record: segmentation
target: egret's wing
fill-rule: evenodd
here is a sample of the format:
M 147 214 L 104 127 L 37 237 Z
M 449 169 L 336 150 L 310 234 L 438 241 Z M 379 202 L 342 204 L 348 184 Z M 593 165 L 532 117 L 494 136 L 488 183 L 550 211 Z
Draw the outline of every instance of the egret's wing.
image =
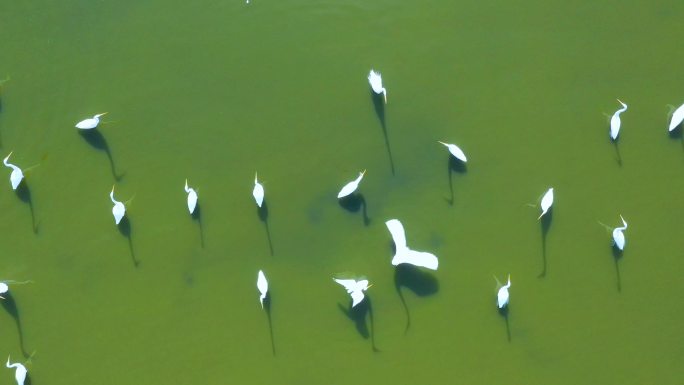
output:
M 386 221 L 386 225 L 391 234 L 393 240 L 396 246 L 397 254 L 402 250 L 407 248 L 405 234 L 403 226 L 399 220 L 395 219 L 390 220 Z
M 405 263 L 434 270 L 438 270 L 438 258 L 434 255 L 430 253 L 426 252 L 422 252 L 406 249 L 405 250 L 396 254 L 392 260 L 392 264 L 396 266 L 397 265 Z
M 542 199 L 541 202 L 541 207 L 543 211 L 549 210 L 547 209 L 550 208 L 553 203 L 554 197 L 553 188 L 550 188 L 545 194 Z
M 258 290 L 263 294 L 267 293 L 268 289 L 268 283 L 266 278 L 262 270 L 261 269 L 258 273 L 257 286 Z
M 611 117 L 610 126 L 610 135 L 612 139 L 616 139 L 619 133 L 620 127 L 620 120 L 619 115 L 617 112 Z
M 197 193 L 194 189 L 190 189 L 189 193 L 187 197 L 187 203 L 188 207 L 191 212 L 195 209 L 197 203 L 198 197 Z
M 352 182 L 347 183 L 340 191 L 337 196 L 338 198 L 342 198 L 347 196 L 354 192 L 357 188 L 359 184 L 355 181 L 350 181 Z
M 458 146 L 454 144 L 450 144 L 448 148 L 452 155 L 458 159 L 466 163 L 467 159 L 467 158 L 465 154 Z
M 353 293 L 351 292 L 357 291 L 357 281 L 352 279 L 337 279 L 333 278 L 334 281 L 343 286 L 344 286 L 348 293 Z
M 359 303 L 364 299 L 364 294 L 362 290 L 355 290 L 357 291 L 353 291 L 350 293 L 353 301 L 352 303 L 352 307 L 356 306 Z
M 255 183 L 253 191 L 253 196 L 259 207 L 262 205 L 264 197 L 264 190 L 263 186 L 259 183 Z
M 680 124 L 684 121 L 684 104 L 682 105 L 676 109 L 672 116 L 672 118 L 669 127 L 669 131 L 673 130 Z

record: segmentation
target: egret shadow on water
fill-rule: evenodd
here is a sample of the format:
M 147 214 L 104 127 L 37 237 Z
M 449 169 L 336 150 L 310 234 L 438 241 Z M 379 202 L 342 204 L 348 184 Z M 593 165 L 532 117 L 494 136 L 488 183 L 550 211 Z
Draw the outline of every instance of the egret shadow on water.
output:
M 507 337 L 508 341 L 511 342 L 511 335 L 509 323 L 509 309 L 508 305 L 507 305 L 502 308 L 498 308 L 498 311 L 500 315 L 504 318 L 506 327 Z
M 135 267 L 139 267 L 139 262 L 136 258 L 132 241 L 132 229 L 131 222 L 127 215 L 125 215 L 117 226 L 118 230 L 123 236 L 127 238 L 129 245 L 130 254 Z
M 272 311 L 271 305 L 272 301 L 271 292 L 269 291 L 264 299 L 263 304 L 264 311 L 266 312 L 268 323 L 270 335 L 271 344 L 272 352 L 273 356 L 276 356 L 276 350 L 274 340 L 274 336 L 272 320 L 272 315 L 271 311 Z
M 35 217 L 34 207 L 31 192 L 26 179 L 23 179 L 15 191 L 18 198 L 29 206 L 32 222 L 32 227 L 34 234 L 38 234 L 39 227 L 39 223 L 36 222 Z
M 385 104 L 383 95 L 377 94 L 370 88 L 370 93 L 376 114 L 380 122 L 383 133 L 384 138 L 390 164 L 392 175 L 395 175 L 395 168 L 389 140 L 388 135 L 386 123 L 385 112 Z
M 438 292 L 439 288 L 439 284 L 434 275 L 415 266 L 408 264 L 400 264 L 395 267 L 394 281 L 395 287 L 406 313 L 407 320 L 405 330 L 405 335 L 411 326 L 410 312 L 401 288 L 406 287 L 419 297 L 429 296 Z
M 354 307 L 352 307 L 352 301 L 350 301 L 349 305 L 346 309 L 342 304 L 338 303 L 338 307 L 341 311 L 344 314 L 355 323 L 356 328 L 359 333 L 364 339 L 368 339 L 370 336 L 372 350 L 375 352 L 379 352 L 375 344 L 374 321 L 372 306 L 370 297 L 366 294 L 363 300 Z M 370 331 L 369 329 L 366 320 L 367 315 L 368 316 L 370 325 Z
M 364 197 L 361 193 L 354 193 L 338 200 L 339 205 L 346 210 L 350 212 L 355 213 L 362 209 L 364 225 L 368 226 L 370 224 L 370 220 L 367 214 L 367 205 L 366 201 Z
M 110 165 L 111 172 L 114 178 L 117 182 L 121 180 L 123 176 L 117 174 L 115 165 L 111 151 L 104 136 L 96 129 L 84 130 L 79 129 L 79 134 L 93 147 L 98 150 L 105 152 L 108 158 Z
M 684 150 L 684 130 L 682 126 L 682 124 L 681 124 L 677 126 L 673 129 L 674 130 L 668 132 L 670 139 L 674 140 L 678 140 L 680 141 L 683 148 Z
M 270 228 L 268 220 L 269 214 L 267 203 L 268 202 L 264 199 L 261 207 L 257 206 L 257 213 L 259 218 L 264 224 L 265 228 L 271 256 L 274 256 L 274 251 L 271 237 Z
M 29 355 L 24 346 L 24 341 L 22 328 L 20 318 L 19 311 L 11 292 L 7 292 L 2 295 L 5 299 L 0 299 L 0 302 L 5 310 L 14 320 L 17 328 L 20 346 L 23 356 L 28 359 Z
M 453 178 L 452 179 L 453 173 L 465 174 L 467 171 L 467 167 L 466 163 L 462 161 L 451 155 L 449 155 L 447 165 L 448 174 L 448 178 L 450 193 L 450 198 L 448 201 L 449 205 L 453 205 L 454 201 Z
M 614 147 L 616 155 L 616 160 L 619 166 L 621 167 L 622 165 L 622 160 L 619 145 L 619 137 L 615 139 L 611 139 L 611 141 Z
M 204 235 L 202 219 L 201 212 L 201 206 L 198 202 L 191 216 L 193 220 L 197 221 L 199 227 L 200 235 L 201 246 L 203 249 L 205 245 L 204 242 Z
M 618 292 L 621 292 L 621 278 L 619 266 L 619 261 L 622 257 L 623 253 L 623 250 L 620 250 L 614 243 L 611 247 L 612 251 L 612 253 L 615 265 L 617 284 L 617 288 Z
M 547 236 L 551 226 L 553 215 L 553 209 L 552 207 L 548 209 L 546 214 L 542 216 L 539 220 L 541 229 L 541 233 L 542 241 L 541 240 L 542 248 L 542 270 L 538 277 L 539 278 L 545 278 L 547 271 L 547 248 L 546 246 Z

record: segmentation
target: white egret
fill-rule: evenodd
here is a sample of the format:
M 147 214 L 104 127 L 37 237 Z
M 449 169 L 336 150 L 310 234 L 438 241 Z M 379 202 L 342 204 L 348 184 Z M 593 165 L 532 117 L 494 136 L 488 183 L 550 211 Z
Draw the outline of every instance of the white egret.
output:
M 552 205 L 554 200 L 554 193 L 553 188 L 549 188 L 542 198 L 541 203 L 541 208 L 542 212 L 538 218 L 539 219 L 544 215 L 545 215 Z
M 6 365 L 7 368 L 16 368 L 15 373 L 15 379 L 17 383 L 17 385 L 24 385 L 25 380 L 27 375 L 27 370 L 23 364 L 19 363 L 10 363 L 10 358 L 8 355 L 8 359 Z
M 260 302 L 263 309 L 263 302 L 267 295 L 268 291 L 268 282 L 262 270 L 259 270 L 258 274 L 257 283 L 257 287 L 260 293 Z
M 0 282 L 0 299 L 6 299 L 1 295 L 4 294 L 8 292 L 9 288 L 7 284 L 3 282 Z
M 264 188 L 262 184 L 258 182 L 257 175 L 255 172 L 255 182 L 253 192 L 253 196 L 258 206 L 258 207 L 262 207 L 263 202 L 264 198 Z
M 610 136 L 612 140 L 616 140 L 618 136 L 620 130 L 621 124 L 620 114 L 627 110 L 628 106 L 624 103 L 618 99 L 617 100 L 622 106 L 622 108 L 617 110 L 612 116 L 610 122 Z
M 433 254 L 426 252 L 421 252 L 412 250 L 407 247 L 404 228 L 400 221 L 396 219 L 392 219 L 385 222 L 390 232 L 396 248 L 396 251 L 391 263 L 395 266 L 401 264 L 405 263 L 434 270 L 437 270 L 438 266 L 438 258 Z
M 510 277 L 510 273 L 509 275 L 507 284 L 499 288 L 497 295 L 497 305 L 499 309 L 501 309 L 508 305 L 509 301 L 509 294 L 508 290 L 511 285 Z
M 385 103 L 387 103 L 387 93 L 385 88 L 383 87 L 381 74 L 371 69 L 368 78 L 369 83 L 371 87 L 376 94 L 383 94 Z
M 196 207 L 198 199 L 198 195 L 196 191 L 192 188 L 189 188 L 188 185 L 187 178 L 185 181 L 185 186 L 184 188 L 186 193 L 188 193 L 187 200 L 187 206 L 190 213 L 192 215 Z
M 81 121 L 77 123 L 75 127 L 81 129 L 92 129 L 96 128 L 99 124 L 99 118 L 104 115 L 108 113 L 106 112 L 104 113 L 97 114 L 90 118 Z
M 612 234 L 613 240 L 616 246 L 620 251 L 624 250 L 625 242 L 626 242 L 625 237 L 623 231 L 627 229 L 628 225 L 624 219 L 620 214 L 620 217 L 623 223 L 623 227 L 617 227 L 613 230 Z
M 12 185 L 13 190 L 16 190 L 23 179 L 24 175 L 21 169 L 17 166 L 8 162 L 8 160 L 12 154 L 11 152 L 3 161 L 4 165 L 12 169 L 10 177 L 11 187 Z
M 352 307 L 354 307 L 362 301 L 365 297 L 363 292 L 373 285 L 369 285 L 369 280 L 361 280 L 357 281 L 353 279 L 339 279 L 333 278 L 334 281 L 343 286 L 351 296 L 352 300 Z
M 118 225 L 121 221 L 125 214 L 125 205 L 121 202 L 114 199 L 114 185 L 110 193 L 110 198 L 112 202 L 114 205 L 112 209 L 112 212 L 115 220 L 115 224 Z
M 670 132 L 672 131 L 684 121 L 684 104 L 683 104 L 677 108 L 674 112 L 671 119 L 668 131 Z
M 440 143 L 448 148 L 449 152 L 456 158 L 465 163 L 467 160 L 466 156 L 462 150 L 457 146 L 454 144 L 445 143 L 440 141 L 437 142 Z
M 346 184 L 340 191 L 337 196 L 338 199 L 343 198 L 350 195 L 351 194 L 358 188 L 358 186 L 365 174 L 366 170 L 363 170 L 356 179 Z

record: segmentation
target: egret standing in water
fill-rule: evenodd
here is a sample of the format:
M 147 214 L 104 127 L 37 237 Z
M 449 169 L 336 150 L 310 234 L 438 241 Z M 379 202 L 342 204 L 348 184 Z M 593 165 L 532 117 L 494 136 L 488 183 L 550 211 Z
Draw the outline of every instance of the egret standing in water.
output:
M 77 123 L 75 127 L 81 129 L 92 129 L 96 128 L 99 124 L 100 121 L 99 118 L 104 115 L 108 113 L 107 112 L 103 113 L 97 114 L 90 118 L 81 121 Z
M 356 179 L 346 184 L 340 191 L 337 196 L 338 199 L 346 197 L 352 194 L 358 188 L 359 184 L 364 176 L 366 171 L 367 170 L 363 170 Z
M 112 212 L 115 220 L 115 224 L 118 225 L 121 221 L 125 214 L 125 206 L 122 202 L 115 200 L 114 195 L 114 185 L 110 193 L 110 198 L 112 202 L 114 205 L 112 209 Z
M 542 211 L 538 219 L 541 219 L 542 216 L 546 214 L 551 207 L 553 203 L 554 199 L 554 190 L 553 188 L 549 188 L 542 198 L 541 203 L 541 209 Z
M 508 305 L 509 301 L 509 294 L 508 290 L 511 285 L 510 277 L 510 273 L 509 275 L 507 284 L 500 287 L 497 294 L 497 305 L 499 309 L 502 309 Z
M 447 147 L 449 151 L 454 157 L 463 162 L 467 162 L 467 160 L 466 156 L 462 150 L 457 146 L 454 144 L 445 143 L 440 141 L 437 142 Z
M 373 91 L 377 94 L 383 94 L 385 103 L 387 103 L 387 93 L 385 88 L 383 87 L 381 74 L 371 69 L 368 78 L 369 83 Z
M 683 104 L 675 110 L 671 118 L 671 119 L 668 131 L 671 132 L 677 127 L 684 121 L 684 104 Z
M 360 303 L 365 298 L 364 293 L 367 289 L 371 287 L 368 280 L 341 279 L 332 278 L 333 280 L 344 287 L 350 295 L 352 299 L 352 307 L 354 307 Z
M 16 368 L 15 373 L 15 379 L 17 383 L 17 385 L 24 385 L 25 380 L 27 375 L 27 370 L 23 364 L 19 363 L 10 363 L 10 358 L 8 355 L 8 359 L 6 365 L 7 368 Z
M 617 110 L 612 116 L 610 122 L 610 136 L 613 141 L 617 140 L 618 135 L 620 130 L 621 124 L 620 114 L 627 110 L 628 106 L 624 103 L 618 99 L 617 100 L 622 106 L 622 108 Z
M 198 199 L 198 195 L 196 191 L 192 188 L 189 188 L 188 183 L 186 178 L 184 189 L 187 194 L 187 206 L 190 214 L 193 214 L 197 204 Z
M 263 203 L 264 197 L 264 188 L 262 184 L 258 182 L 257 175 L 255 172 L 255 179 L 253 191 L 253 196 L 255 200 L 257 205 L 261 208 Z
M 268 291 L 268 282 L 262 270 L 259 270 L 258 274 L 257 283 L 257 288 L 260 293 L 260 302 L 263 309 L 264 299 L 266 298 Z
M 391 263 L 395 266 L 405 263 L 434 270 L 437 270 L 438 266 L 438 258 L 433 254 L 426 252 L 421 252 L 412 250 L 407 247 L 404 228 L 400 221 L 396 219 L 393 219 L 386 221 L 386 225 L 391 234 L 396 250 Z
M 612 235 L 615 246 L 621 251 L 623 251 L 625 246 L 625 241 L 626 243 L 625 237 L 623 231 L 627 229 L 628 225 L 624 218 L 620 215 L 623 225 L 623 227 L 617 227 L 613 230 Z
M 8 160 L 12 154 L 11 152 L 3 161 L 4 165 L 12 169 L 10 177 L 11 187 L 12 185 L 13 190 L 16 190 L 23 179 L 24 175 L 21 169 L 17 166 L 8 162 Z
M 4 294 L 8 292 L 9 288 L 7 284 L 3 282 L 0 282 L 0 299 L 6 299 L 1 295 Z

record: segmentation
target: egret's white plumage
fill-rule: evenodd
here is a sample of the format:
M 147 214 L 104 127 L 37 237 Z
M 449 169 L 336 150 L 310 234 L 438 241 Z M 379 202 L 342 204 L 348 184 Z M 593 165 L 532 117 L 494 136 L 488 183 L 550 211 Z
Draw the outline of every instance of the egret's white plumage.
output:
M 12 154 L 12 151 L 3 161 L 4 165 L 12 169 L 11 175 L 10 176 L 10 180 L 13 190 L 16 190 L 24 177 L 22 170 L 17 166 L 8 162 L 8 160 Z
M 387 103 L 387 90 L 383 87 L 381 74 L 371 69 L 368 78 L 369 83 L 371 87 L 376 94 L 383 94 L 385 103 Z
M 25 380 L 27 375 L 27 370 L 23 364 L 19 363 L 10 363 L 10 358 L 8 355 L 8 359 L 6 365 L 7 368 L 16 368 L 15 371 L 15 379 L 17 383 L 17 385 L 24 385 Z
M 541 203 L 541 208 L 542 212 L 538 218 L 539 219 L 544 215 L 545 215 L 552 205 L 554 200 L 554 190 L 553 188 L 549 188 L 542 198 Z
M 110 193 L 110 198 L 112 202 L 114 205 L 112 209 L 112 213 L 114 217 L 115 220 L 115 224 L 118 225 L 121 221 L 125 214 L 125 205 L 121 202 L 114 199 L 114 187 L 113 187 L 111 192 Z
M 620 215 L 623 225 L 622 227 L 617 227 L 613 230 L 612 234 L 613 240 L 616 246 L 620 251 L 624 250 L 626 240 L 623 231 L 627 229 L 628 225 L 624 218 Z
M 416 251 L 409 249 L 406 243 L 405 232 L 403 226 L 399 220 L 395 219 L 386 221 L 386 225 L 391 234 L 393 240 L 395 244 L 396 251 L 391 263 L 395 266 L 401 264 L 405 263 L 434 270 L 438 270 L 438 258 L 434 255 L 430 253 Z
M 361 280 L 357 281 L 353 279 L 339 279 L 333 278 L 333 280 L 344 287 L 350 295 L 353 301 L 351 306 L 354 307 L 358 304 L 365 298 L 364 293 L 370 286 L 368 280 Z
M 684 104 L 683 104 L 677 108 L 674 112 L 671 119 L 668 131 L 670 132 L 672 131 L 684 121 Z
M 620 114 L 627 110 L 628 106 L 624 103 L 618 99 L 617 100 L 623 107 L 619 109 L 612 115 L 610 122 L 610 136 L 612 140 L 616 140 L 618 136 L 620 130 L 621 124 Z
M 258 275 L 257 282 L 257 286 L 258 290 L 260 293 L 260 302 L 263 309 L 263 302 L 267 295 L 268 291 L 268 282 L 262 270 L 259 270 Z
M 92 129 L 96 128 L 99 124 L 99 118 L 108 113 L 103 113 L 97 114 L 90 118 L 81 121 L 77 123 L 75 127 L 81 129 Z
M 262 184 L 258 182 L 257 175 L 255 172 L 255 179 L 253 191 L 253 196 L 258 206 L 258 207 L 262 207 L 263 202 L 264 198 L 264 188 Z
M 466 156 L 464 153 L 457 145 L 453 144 L 446 143 L 439 141 L 437 142 L 440 143 L 447 147 L 450 153 L 456 158 L 465 163 L 467 160 Z
M 365 169 L 364 171 L 360 172 L 358 177 L 354 180 L 346 184 L 340 191 L 337 196 L 338 199 L 343 198 L 350 195 L 351 194 L 358 188 L 359 184 L 364 176 L 366 171 Z
M 507 284 L 499 288 L 497 295 L 497 305 L 499 309 L 501 309 L 509 304 L 509 294 L 508 290 L 511 285 L 510 276 L 509 274 Z
M 196 207 L 198 199 L 198 195 L 196 191 L 192 188 L 189 188 L 188 183 L 186 178 L 184 189 L 187 194 L 187 206 L 190 214 L 192 214 L 194 211 Z
M 6 283 L 2 282 L 0 282 L 0 295 L 0 299 L 5 299 L 1 295 L 7 293 L 9 289 L 8 285 Z

